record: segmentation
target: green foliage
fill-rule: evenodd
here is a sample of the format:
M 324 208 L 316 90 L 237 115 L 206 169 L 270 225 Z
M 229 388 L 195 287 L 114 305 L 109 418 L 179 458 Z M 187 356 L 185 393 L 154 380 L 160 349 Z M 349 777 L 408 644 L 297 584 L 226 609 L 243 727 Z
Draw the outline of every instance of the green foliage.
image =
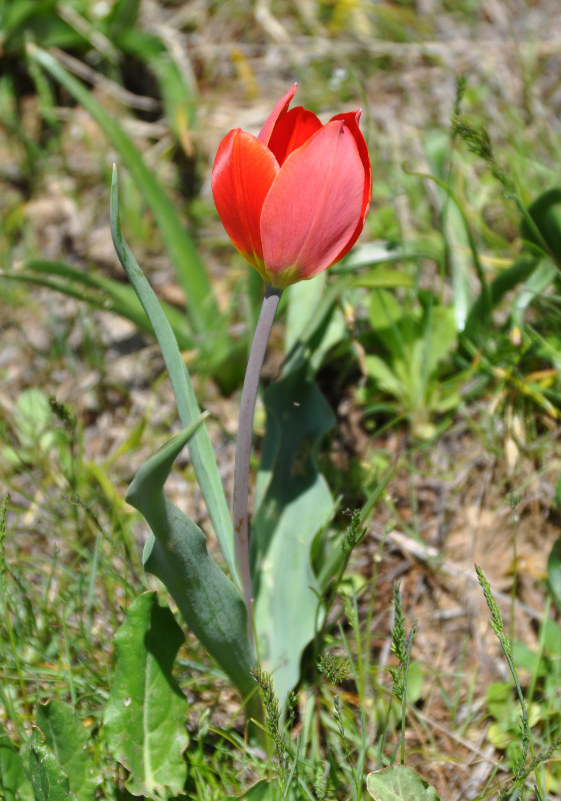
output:
M 70 782 L 57 757 L 48 746 L 45 738 L 39 729 L 35 728 L 31 736 L 29 748 L 29 768 L 35 801 L 76 801 L 77 797 L 70 789 Z
M 262 663 L 272 675 L 276 693 L 283 705 L 288 693 L 298 681 L 301 655 L 321 623 L 319 588 L 311 560 L 312 546 L 316 538 L 332 519 L 334 503 L 325 479 L 319 472 L 317 458 L 319 443 L 333 424 L 333 413 L 314 383 L 309 382 L 301 370 L 289 373 L 269 386 L 265 393 L 265 406 L 268 416 L 261 464 L 257 482 L 256 507 L 252 528 L 252 567 L 258 652 Z
M 95 774 L 91 758 L 88 752 L 90 737 L 72 708 L 63 702 L 53 699 L 44 704 L 38 704 L 36 712 L 36 723 L 38 728 L 45 737 L 45 744 L 57 758 L 67 777 L 71 791 L 75 794 L 79 801 L 92 801 L 99 779 Z
M 24 768 L 24 762 L 17 749 L 10 739 L 4 728 L 0 724 L 0 788 L 6 801 L 31 801 L 33 798 L 33 790 Z
M 149 524 L 152 534 L 145 547 L 144 562 L 146 568 L 163 582 L 179 607 L 184 619 L 211 655 L 239 689 L 243 697 L 250 696 L 253 690 L 250 673 L 254 660 L 248 637 L 247 613 L 240 592 L 208 552 L 205 537 L 200 528 L 167 499 L 163 493 L 163 487 L 176 457 L 203 421 L 199 420 L 158 450 L 138 471 L 127 493 L 127 501 L 141 512 Z
M 370 795 L 377 801 L 416 801 L 439 801 L 435 791 L 416 771 L 402 765 L 395 765 L 368 775 L 367 789 Z
M 420 307 L 415 303 L 405 306 L 386 290 L 374 290 L 371 295 L 369 319 L 373 337 L 369 350 L 374 349 L 374 344 L 380 349 L 380 355 L 368 351 L 365 360 L 366 374 L 373 384 L 394 400 L 388 407 L 399 417 L 405 417 L 410 423 L 412 432 L 416 437 L 429 438 L 436 432 L 432 417 L 436 414 L 443 414 L 455 408 L 460 400 L 459 390 L 462 376 L 455 376 L 454 380 L 447 382 L 443 381 L 444 366 L 456 347 L 457 335 L 453 309 L 438 305 L 431 294 Z M 373 411 L 377 407 L 367 403 L 366 409 Z M 365 403 L 368 396 L 365 391 L 362 395 Z
M 105 735 L 114 757 L 131 773 L 125 785 L 133 795 L 145 795 L 151 798 L 167 798 L 170 792 L 174 794 L 181 793 L 186 782 L 186 765 L 182 755 L 190 740 L 185 730 L 185 717 L 188 703 L 172 673 L 173 662 L 184 637 L 169 609 L 159 604 L 154 592 L 141 594 L 128 610 L 126 619 L 115 636 L 117 667 L 109 699 L 104 712 Z
M 561 786 L 561 773 L 557 760 L 547 761 L 561 742 L 561 700 L 558 695 L 561 681 L 561 628 L 553 619 L 544 618 L 541 628 L 539 642 L 539 650 L 535 651 L 516 641 L 512 643 L 512 658 L 518 669 L 526 671 L 530 678 L 526 692 L 528 712 L 528 725 L 532 732 L 532 739 L 538 752 L 527 765 L 523 740 L 520 735 L 520 705 L 509 683 L 499 682 L 490 685 L 487 690 L 487 702 L 489 713 L 494 721 L 487 730 L 487 739 L 498 749 L 505 751 L 508 763 L 515 773 L 515 784 L 519 785 L 521 781 L 541 764 L 545 763 L 545 781 L 550 792 L 557 792 Z

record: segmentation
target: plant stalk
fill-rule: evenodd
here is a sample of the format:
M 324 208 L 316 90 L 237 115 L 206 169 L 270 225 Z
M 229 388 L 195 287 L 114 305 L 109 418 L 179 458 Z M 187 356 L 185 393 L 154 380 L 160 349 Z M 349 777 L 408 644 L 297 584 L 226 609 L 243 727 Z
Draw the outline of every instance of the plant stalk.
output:
M 253 608 L 253 596 L 250 567 L 248 511 L 249 499 L 249 475 L 254 413 L 260 377 L 270 333 L 282 292 L 267 285 L 263 303 L 253 339 L 243 386 L 240 404 L 234 475 L 233 514 L 235 559 L 242 587 L 242 591 L 248 614 L 249 639 L 252 646 L 254 645 Z

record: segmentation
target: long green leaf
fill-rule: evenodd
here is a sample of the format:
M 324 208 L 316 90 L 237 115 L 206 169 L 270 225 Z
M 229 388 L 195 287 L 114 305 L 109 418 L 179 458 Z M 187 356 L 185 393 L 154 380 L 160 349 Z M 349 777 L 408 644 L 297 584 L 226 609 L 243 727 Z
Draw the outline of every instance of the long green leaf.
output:
M 318 583 L 311 566 L 311 548 L 316 535 L 327 525 L 333 514 L 335 505 L 327 484 L 317 467 L 317 450 L 321 439 L 334 422 L 331 409 L 313 382 L 307 381 L 302 371 L 295 371 L 270 385 L 266 391 L 267 429 L 258 484 L 257 508 L 252 527 L 252 566 L 258 653 L 262 663 L 271 674 L 275 689 L 282 705 L 299 678 L 302 653 L 314 635 L 318 621 Z
M 93 117 L 108 137 L 136 182 L 143 196 L 153 212 L 180 283 L 185 292 L 188 312 L 194 331 L 202 337 L 201 343 L 211 352 L 210 343 L 215 351 L 220 341 L 224 347 L 225 338 L 222 331 L 222 319 L 204 266 L 174 206 L 165 194 L 154 176 L 144 163 L 140 154 L 118 124 L 79 80 L 74 77 L 49 53 L 33 45 L 28 45 L 29 56 L 59 82 Z
M 163 487 L 175 459 L 201 421 L 197 421 L 182 433 L 175 436 L 143 465 L 136 474 L 126 496 L 127 501 L 143 514 L 153 533 L 145 548 L 144 561 L 145 567 L 163 582 L 177 604 L 186 622 L 207 650 L 239 689 L 244 697 L 252 693 L 256 688 L 249 672 L 254 663 L 252 651 L 249 644 L 247 613 L 241 594 L 207 551 L 205 536 L 198 526 L 185 515 L 164 496 Z
M 119 259 L 154 329 L 171 381 L 179 415 L 182 425 L 186 428 L 199 417 L 200 412 L 188 373 L 170 325 L 154 293 L 133 256 L 122 234 L 118 210 L 118 185 L 117 170 L 114 169 L 111 193 L 111 207 L 110 212 L 112 236 Z M 189 447 L 195 473 L 217 537 L 231 575 L 237 580 L 233 546 L 233 528 L 215 457 L 206 427 L 201 426 L 191 440 Z
M 109 746 L 114 756 L 131 774 L 125 786 L 133 795 L 144 795 L 150 798 L 166 797 L 166 793 L 178 794 L 184 789 L 187 773 L 183 754 L 189 740 L 185 727 L 185 721 L 188 703 L 172 674 L 173 662 L 184 637 L 169 608 L 160 606 L 155 592 L 149 592 L 138 596 L 129 609 L 124 622 L 114 637 L 118 662 L 109 700 L 104 712 L 104 725 Z

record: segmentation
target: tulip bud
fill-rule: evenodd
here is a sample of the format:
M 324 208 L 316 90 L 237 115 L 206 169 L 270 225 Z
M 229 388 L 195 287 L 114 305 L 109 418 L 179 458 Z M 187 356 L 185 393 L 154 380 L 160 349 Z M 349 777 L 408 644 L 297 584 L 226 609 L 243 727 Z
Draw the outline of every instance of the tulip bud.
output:
M 362 230 L 371 199 L 371 169 L 367 146 L 358 126 L 360 111 L 336 115 L 324 126 L 312 111 L 299 107 L 288 109 L 296 88 L 295 84 L 277 104 L 257 137 L 238 129 L 232 130 L 221 142 L 215 160 L 212 175 L 212 190 L 218 213 L 233 244 L 270 286 L 281 290 L 298 281 L 311 278 L 341 259 L 353 246 Z

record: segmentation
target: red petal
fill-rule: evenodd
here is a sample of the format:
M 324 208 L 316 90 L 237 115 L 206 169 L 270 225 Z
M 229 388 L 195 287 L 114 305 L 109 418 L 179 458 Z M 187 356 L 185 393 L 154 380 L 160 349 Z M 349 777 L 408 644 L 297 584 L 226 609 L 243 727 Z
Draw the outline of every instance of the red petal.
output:
M 269 141 L 272 132 L 277 122 L 283 115 L 287 113 L 289 105 L 297 89 L 297 85 L 295 82 L 290 90 L 280 99 L 269 116 L 258 136 L 258 139 L 262 142 L 267 145 Z
M 344 120 L 334 120 L 324 126 L 299 149 L 291 153 L 282 167 L 264 203 L 261 218 L 261 238 L 267 279 L 274 287 L 283 288 L 296 281 L 312 277 L 332 264 L 354 235 L 361 220 L 367 175 L 354 135 Z
M 301 107 L 296 107 L 278 119 L 271 134 L 268 144 L 269 149 L 274 153 L 280 166 L 282 165 L 289 154 L 302 145 L 323 126 L 314 113 Z
M 372 180 L 371 163 L 367 145 L 359 128 L 358 123 L 361 113 L 360 111 L 340 114 L 332 118 L 334 120 L 343 119 L 349 128 L 355 139 L 358 149 L 365 171 L 366 178 L 364 188 L 361 217 L 353 234 L 349 241 L 333 262 L 336 262 L 343 258 L 346 254 L 353 246 L 358 238 L 363 228 L 370 204 L 372 191 Z
M 279 170 L 275 157 L 264 144 L 251 134 L 235 129 L 221 141 L 214 163 L 212 175 L 212 190 L 217 210 L 225 229 L 235 246 L 253 266 L 261 268 L 263 256 L 260 233 L 260 218 L 264 200 Z

